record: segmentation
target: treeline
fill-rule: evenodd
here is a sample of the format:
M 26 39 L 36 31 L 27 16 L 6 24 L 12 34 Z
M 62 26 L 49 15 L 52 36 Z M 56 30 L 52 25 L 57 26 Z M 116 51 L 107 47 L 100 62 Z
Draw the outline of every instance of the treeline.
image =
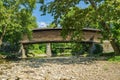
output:
M 37 27 L 36 20 L 37 19 L 33 16 L 32 15 L 33 9 L 34 9 L 36 4 L 36 0 L 0 0 L 0 52 L 5 52 L 10 53 L 17 52 L 19 49 L 20 45 L 19 41 L 23 38 L 21 37 L 26 34 L 30 36 L 31 34 L 31 30 L 36 27 Z

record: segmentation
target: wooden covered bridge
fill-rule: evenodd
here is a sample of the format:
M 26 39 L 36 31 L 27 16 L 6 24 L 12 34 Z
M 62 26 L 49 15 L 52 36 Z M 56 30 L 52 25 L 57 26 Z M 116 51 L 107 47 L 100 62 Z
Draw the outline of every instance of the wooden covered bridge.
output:
M 48 43 L 47 49 L 46 52 L 48 55 L 48 56 L 52 56 L 49 54 L 51 54 L 51 50 L 50 43 L 58 43 L 65 42 L 63 43 L 69 42 L 75 42 L 75 39 L 74 41 L 72 39 L 71 41 L 71 36 L 69 35 L 64 39 L 61 35 L 62 28 L 49 28 L 39 29 L 40 28 L 32 30 L 32 37 L 30 40 L 27 35 L 24 35 L 22 42 L 21 40 L 22 48 L 22 54 L 24 58 L 25 54 L 25 47 L 23 47 L 29 44 L 33 44 L 44 43 Z M 102 38 L 101 33 L 100 35 L 100 30 L 96 29 L 85 28 L 82 30 L 83 32 L 82 36 L 83 38 L 81 42 L 87 42 L 89 43 L 100 42 L 100 38 Z M 79 42 L 78 40 L 77 42 Z

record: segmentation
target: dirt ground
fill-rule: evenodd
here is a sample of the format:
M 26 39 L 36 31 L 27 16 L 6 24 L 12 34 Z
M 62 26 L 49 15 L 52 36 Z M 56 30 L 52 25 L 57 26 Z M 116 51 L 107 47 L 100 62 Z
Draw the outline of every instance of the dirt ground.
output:
M 4 62 L 0 64 L 0 80 L 120 80 L 120 62 L 111 62 L 101 59 L 92 58 L 86 57 L 88 58 L 80 57 L 79 58 L 73 57 L 58 57 L 54 58 L 46 58 L 28 59 L 20 60 L 16 61 Z

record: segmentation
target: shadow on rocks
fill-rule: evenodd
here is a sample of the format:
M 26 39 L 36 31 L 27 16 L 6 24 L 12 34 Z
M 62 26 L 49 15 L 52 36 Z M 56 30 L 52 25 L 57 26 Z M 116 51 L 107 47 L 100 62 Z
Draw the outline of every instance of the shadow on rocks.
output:
M 76 64 L 80 64 L 87 65 L 94 64 L 96 60 L 97 61 L 106 60 L 106 58 L 102 58 L 101 56 L 101 58 L 89 57 L 52 57 L 50 58 L 31 58 L 22 60 L 22 61 L 26 61 L 25 67 L 26 66 L 27 66 L 35 68 L 39 68 L 41 66 L 46 66 L 44 64 L 48 63 L 51 64 L 58 64 L 62 65 L 67 64 L 65 65 Z

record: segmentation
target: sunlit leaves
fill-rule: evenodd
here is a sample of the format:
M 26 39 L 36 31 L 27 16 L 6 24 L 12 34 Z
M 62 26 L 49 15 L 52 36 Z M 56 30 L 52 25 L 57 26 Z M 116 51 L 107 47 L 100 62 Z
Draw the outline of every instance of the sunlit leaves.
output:
M 52 16 L 54 16 L 54 21 L 55 23 L 59 23 L 59 19 L 60 19 L 62 15 L 66 14 L 69 10 L 69 8 L 74 6 L 74 5 L 79 3 L 79 0 L 53 0 L 50 2 L 46 2 L 46 3 L 42 5 L 40 10 L 43 11 L 43 14 L 46 14 L 46 12 L 51 13 Z M 44 1 L 45 1 L 46 0 L 44 0 Z
M 32 10 L 35 8 L 36 0 L 0 0 L 0 38 L 1 36 L 2 35 L 4 30 L 3 30 L 4 28 L 2 27 L 6 26 L 7 28 L 5 30 L 6 32 L 3 39 L 4 42 L 8 42 L 12 44 L 17 43 L 18 43 L 21 38 L 21 36 L 24 34 L 22 33 L 26 34 L 30 33 L 30 29 L 34 28 L 32 27 L 37 27 L 37 26 L 36 22 L 35 17 L 32 16 Z
M 115 39 L 115 45 L 118 44 L 120 44 L 120 26 L 120 0 L 53 0 L 47 4 L 43 4 L 47 7 L 45 7 L 42 9 L 41 9 L 44 13 L 48 12 L 49 14 L 50 12 L 53 17 L 54 15 L 54 22 L 56 22 L 56 24 L 59 24 L 60 21 L 60 24 L 63 28 L 63 35 L 66 36 L 70 31 L 70 29 L 74 29 L 75 31 L 73 33 L 73 37 L 77 37 L 76 36 L 81 39 L 80 36 L 81 36 L 80 32 L 82 28 L 86 27 L 93 28 L 97 28 L 101 30 L 102 32 L 103 39 L 105 39 L 110 40 L 110 41 Z M 83 9 L 81 8 L 76 7 L 76 3 L 77 4 L 81 1 L 82 1 L 89 5 Z

